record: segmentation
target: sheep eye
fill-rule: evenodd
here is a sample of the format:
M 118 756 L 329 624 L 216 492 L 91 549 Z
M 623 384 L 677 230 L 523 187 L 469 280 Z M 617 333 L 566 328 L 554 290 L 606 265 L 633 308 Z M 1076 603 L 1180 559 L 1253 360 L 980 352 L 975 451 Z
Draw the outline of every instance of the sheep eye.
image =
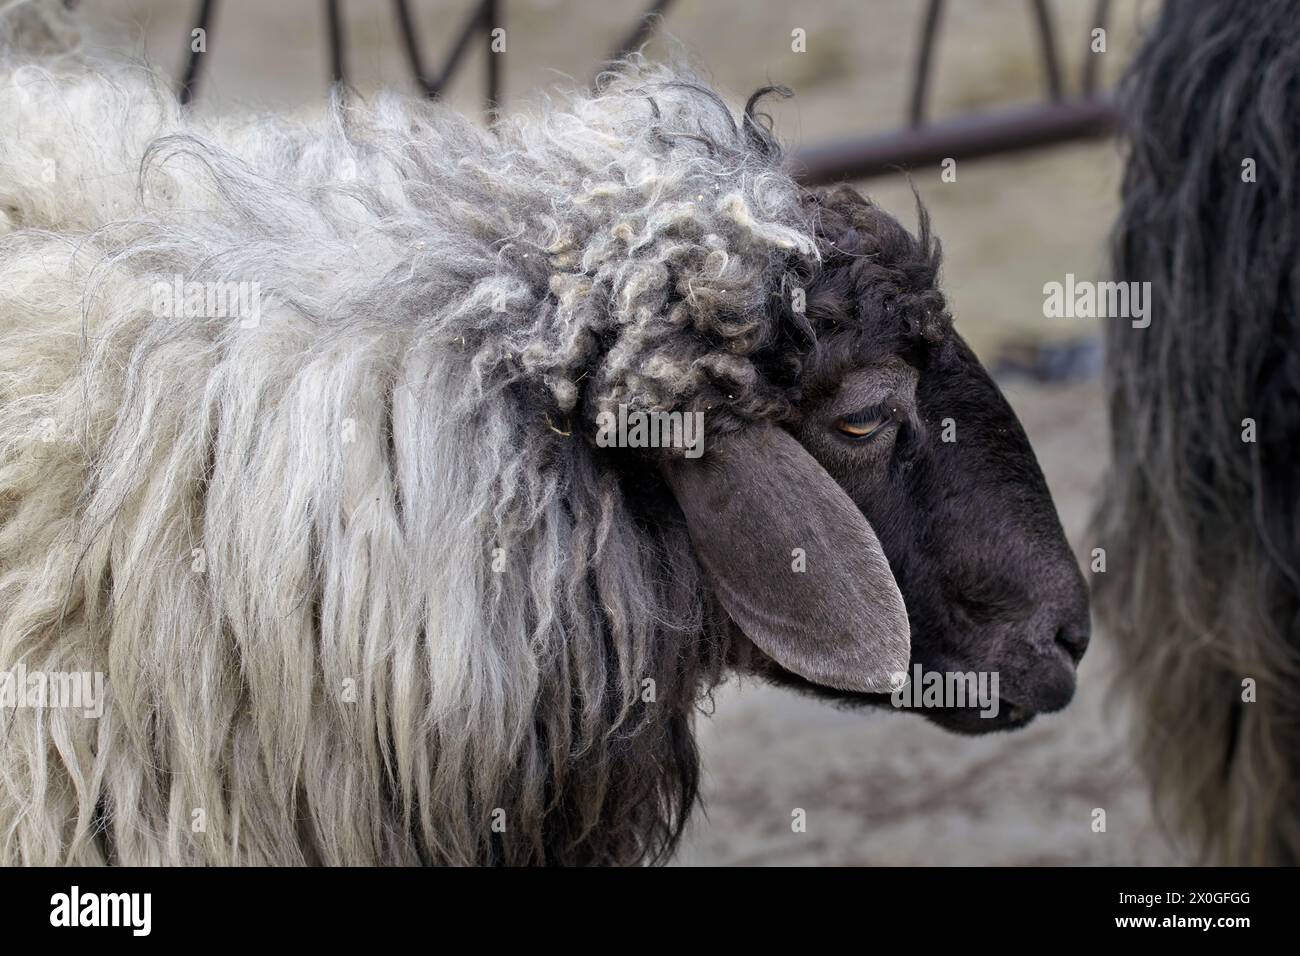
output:
M 854 414 L 836 419 L 836 428 L 844 435 L 854 440 L 867 440 L 875 436 L 894 423 L 894 409 L 882 406 L 870 408 Z

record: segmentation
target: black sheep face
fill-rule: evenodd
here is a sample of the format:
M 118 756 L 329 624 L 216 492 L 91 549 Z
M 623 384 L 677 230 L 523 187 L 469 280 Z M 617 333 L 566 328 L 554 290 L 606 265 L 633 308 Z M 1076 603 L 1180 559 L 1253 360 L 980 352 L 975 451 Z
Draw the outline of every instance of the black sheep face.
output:
M 919 664 L 923 673 L 998 673 L 999 708 L 995 717 L 983 716 L 973 700 L 965 707 L 924 708 L 921 712 L 949 729 L 976 732 L 1024 725 L 1036 713 L 1058 710 L 1070 701 L 1075 687 L 1075 668 L 1090 638 L 1087 593 L 1032 450 L 1013 411 L 965 343 L 954 334 L 909 362 L 894 355 L 859 354 L 864 364 L 842 377 L 835 395 L 806 403 L 793 434 L 846 492 L 876 532 L 906 606 L 911 640 L 909 678 Z M 890 704 L 888 695 L 860 695 L 862 703 Z
M 811 332 L 817 343 L 806 350 L 791 387 L 790 414 L 782 421 L 728 427 L 700 462 L 671 461 L 666 472 L 700 559 L 726 612 L 745 638 L 737 641 L 736 665 L 788 685 L 848 702 L 885 707 L 923 698 L 920 684 L 894 695 L 899 674 L 997 676 L 997 707 L 945 697 L 919 711 L 947 729 L 972 733 L 1016 727 L 1067 704 L 1075 689 L 1075 668 L 1089 640 L 1087 591 L 1023 428 L 996 385 L 952 326 L 936 287 L 938 261 L 923 213 L 919 239 L 850 189 L 814 194 L 823 245 L 822 263 L 808 277 L 804 312 L 781 320 Z

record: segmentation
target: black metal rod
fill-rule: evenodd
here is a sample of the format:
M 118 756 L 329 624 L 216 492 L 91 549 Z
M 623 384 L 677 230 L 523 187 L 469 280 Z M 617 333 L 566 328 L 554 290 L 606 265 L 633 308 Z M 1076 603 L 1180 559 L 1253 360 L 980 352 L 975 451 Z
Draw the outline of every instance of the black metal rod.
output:
M 651 36 L 674 0 L 654 0 L 640 17 L 634 27 L 614 49 L 604 62 L 609 63 L 620 60 L 639 49 Z
M 945 158 L 971 159 L 1079 140 L 1102 138 L 1111 134 L 1116 126 L 1116 109 L 1108 99 L 1095 98 L 1069 101 L 931 123 L 922 127 L 828 142 L 803 149 L 792 158 L 791 169 L 802 182 L 812 185 L 849 179 L 863 179 L 893 173 L 903 169 L 936 164 Z
M 406 0 L 394 0 L 400 33 L 406 57 L 415 80 L 427 96 L 431 97 L 436 95 L 425 69 L 421 52 L 415 33 L 414 23 Z
M 325 0 L 327 18 L 331 79 L 332 84 L 346 84 L 346 69 L 343 30 L 341 19 L 340 0 Z
M 430 85 L 430 96 L 439 96 L 449 83 L 470 48 L 474 37 L 483 27 L 486 21 L 486 12 L 493 0 L 481 0 L 464 25 L 439 75 Z
M 921 42 L 914 71 L 910 100 L 909 117 L 911 126 L 919 128 L 925 121 L 926 104 L 932 66 L 933 53 L 943 9 L 943 0 L 929 0 L 922 29 Z
M 1091 49 L 1091 31 L 1098 28 L 1105 30 L 1110 5 L 1109 0 L 1096 0 L 1092 19 L 1089 29 L 1089 46 L 1084 58 L 1082 81 L 1082 91 L 1085 96 L 1091 96 L 1096 88 L 1101 58 L 1098 54 L 1093 53 Z
M 1056 103 L 1063 99 L 1063 84 L 1052 16 L 1046 0 L 1030 0 L 1034 12 L 1043 60 L 1045 78 L 1050 99 Z
M 206 42 L 214 16 L 217 0 L 200 0 L 196 23 L 190 35 L 191 39 L 186 69 L 179 93 L 180 102 L 184 105 L 192 102 L 197 93 L 202 71 L 202 66 L 206 59 Z M 203 30 L 205 52 L 201 53 L 195 50 L 193 30 Z
M 503 62 L 505 51 L 498 53 L 492 49 L 492 33 L 499 27 L 503 26 L 503 6 L 496 0 L 485 0 L 483 7 L 483 33 L 488 42 L 485 46 L 486 66 L 486 106 L 489 122 L 494 122 L 499 112 Z

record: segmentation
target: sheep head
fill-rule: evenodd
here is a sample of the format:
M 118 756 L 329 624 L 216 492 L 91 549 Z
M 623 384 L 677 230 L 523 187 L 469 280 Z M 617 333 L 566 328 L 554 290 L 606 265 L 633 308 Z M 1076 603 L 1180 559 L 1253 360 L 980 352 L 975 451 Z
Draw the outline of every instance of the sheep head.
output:
M 738 653 L 738 664 L 783 683 L 852 702 L 887 706 L 900 677 L 919 665 L 924 672 L 999 673 L 1001 705 L 991 719 L 971 707 L 939 706 L 923 713 L 947 728 L 971 733 L 1018 726 L 1068 703 L 1090 630 L 1086 590 L 1024 430 L 995 384 L 953 327 L 936 284 L 939 261 L 922 208 L 919 239 L 849 188 L 809 193 L 821 254 L 804 275 L 803 313 L 778 314 L 769 353 L 752 356 L 771 382 L 788 382 L 780 413 L 765 421 L 741 423 L 722 406 L 714 410 L 715 446 L 698 458 L 672 458 L 665 471 L 695 548 L 721 603 L 757 653 Z
M 779 149 L 753 113 L 753 98 L 739 126 L 723 118 L 703 136 L 652 130 L 643 146 L 668 149 L 680 182 L 661 175 L 645 203 L 587 250 L 586 264 L 596 279 L 557 292 L 561 311 L 610 303 L 600 331 L 583 341 L 581 412 L 590 422 L 627 411 L 702 417 L 702 447 L 667 449 L 611 466 L 657 527 L 680 522 L 733 638 L 733 665 L 812 692 L 866 705 L 889 705 L 891 692 L 914 671 L 997 674 L 1000 705 L 993 716 L 968 707 L 927 707 L 926 716 L 953 730 L 975 732 L 1018 726 L 1068 703 L 1089 631 L 1086 591 L 1025 434 L 1008 403 L 953 327 L 937 283 L 939 256 L 923 209 L 918 237 L 851 189 L 799 190 L 779 166 Z M 553 374 L 549 379 L 564 410 L 579 405 L 579 390 Z M 673 88 L 666 108 L 652 113 L 668 129 Z M 714 111 L 713 94 L 704 91 L 705 108 L 694 116 Z

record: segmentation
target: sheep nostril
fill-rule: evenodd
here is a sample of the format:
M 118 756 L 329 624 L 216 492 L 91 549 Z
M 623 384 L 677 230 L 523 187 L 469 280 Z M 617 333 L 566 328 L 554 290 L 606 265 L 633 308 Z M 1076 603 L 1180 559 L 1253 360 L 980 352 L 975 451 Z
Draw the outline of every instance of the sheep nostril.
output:
M 1056 642 L 1062 646 L 1075 664 L 1078 664 L 1085 652 L 1090 640 L 1090 629 L 1086 627 L 1081 627 L 1069 625 L 1064 625 L 1056 632 Z

